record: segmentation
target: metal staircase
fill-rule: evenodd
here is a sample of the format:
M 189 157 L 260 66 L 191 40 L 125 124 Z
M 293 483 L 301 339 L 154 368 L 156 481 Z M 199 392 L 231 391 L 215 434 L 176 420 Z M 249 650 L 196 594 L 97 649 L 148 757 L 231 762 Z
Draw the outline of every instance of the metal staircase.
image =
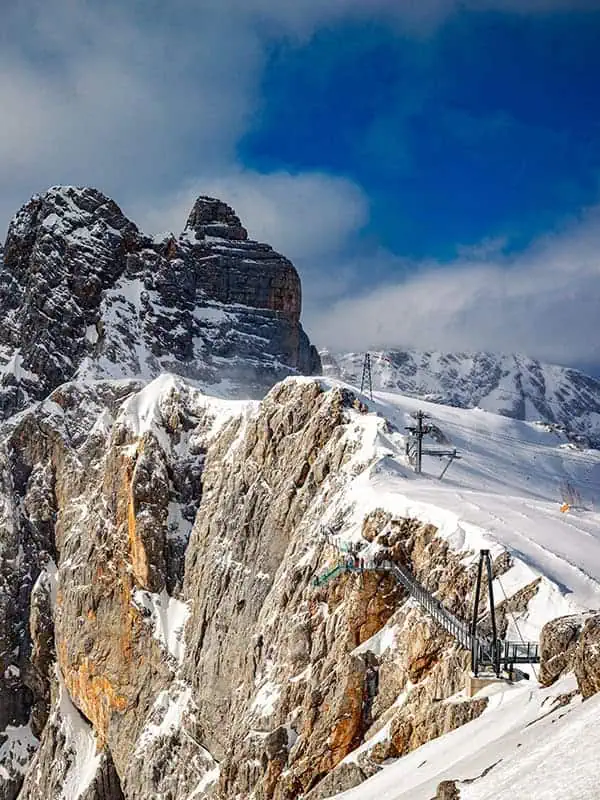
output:
M 392 575 L 433 619 L 457 641 L 462 648 L 471 651 L 472 672 L 477 676 L 479 668 L 492 668 L 498 677 L 504 669 L 511 674 L 515 665 L 540 663 L 539 645 L 535 643 L 502 640 L 497 637 L 491 583 L 491 564 L 488 551 L 482 551 L 479 567 L 474 609 L 478 609 L 483 563 L 488 565 L 488 574 L 493 633 L 492 638 L 477 633 L 476 614 L 474 610 L 474 618 L 470 623 L 457 617 L 426 589 L 406 567 L 387 560 L 379 564 L 369 561 L 361 568 L 349 560 L 339 563 L 332 569 L 313 580 L 314 587 L 321 587 L 344 572 L 361 573 L 368 571 L 384 572 Z

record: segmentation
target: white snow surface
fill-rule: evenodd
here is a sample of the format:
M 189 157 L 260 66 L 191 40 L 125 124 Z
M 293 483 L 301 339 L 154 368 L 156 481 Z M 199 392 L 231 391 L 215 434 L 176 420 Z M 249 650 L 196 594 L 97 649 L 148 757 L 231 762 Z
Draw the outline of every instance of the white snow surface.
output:
M 542 419 L 567 425 L 575 432 L 593 437 L 597 442 L 600 435 L 600 381 L 573 369 L 539 362 L 522 354 L 507 355 L 482 352 L 466 353 L 445 353 L 402 348 L 370 353 L 373 387 L 378 390 L 399 392 L 404 395 L 465 408 L 479 408 L 517 418 L 533 421 Z M 361 382 L 365 353 L 331 353 L 324 349 L 321 354 L 325 374 L 357 385 Z
M 346 435 L 356 447 L 352 462 L 345 467 L 351 478 L 343 495 L 324 509 L 323 524 L 332 524 L 346 510 L 344 526 L 338 531 L 340 541 L 360 541 L 362 523 L 366 515 L 380 507 L 399 517 L 412 517 L 434 525 L 454 550 L 465 554 L 465 563 L 478 557 L 479 548 L 489 548 L 494 556 L 507 549 L 515 565 L 494 585 L 499 601 L 540 576 L 542 580 L 537 596 L 517 622 L 523 637 L 536 640 L 543 623 L 558 616 L 600 608 L 600 515 L 596 509 L 600 484 L 600 450 L 582 450 L 569 446 L 562 434 L 552 432 L 535 423 L 520 421 L 478 409 L 462 409 L 430 403 L 391 393 L 377 392 L 373 401 L 357 393 L 371 413 L 352 412 Z M 446 461 L 428 455 L 423 458 L 423 475 L 417 476 L 405 458 L 405 426 L 416 424 L 412 414 L 421 408 L 449 440 L 442 449 L 457 449 L 461 460 L 453 462 L 442 481 L 438 479 Z M 582 497 L 582 507 L 561 514 L 561 486 L 567 481 L 577 488 Z M 321 379 L 324 387 L 344 385 L 335 380 Z M 426 438 L 425 447 L 441 447 L 435 442 Z M 518 638 L 518 632 L 509 628 L 508 638 Z
M 368 408 L 367 414 L 349 409 L 345 437 L 355 451 L 345 467 L 345 485 L 323 509 L 322 523 L 333 527 L 340 543 L 360 540 L 363 520 L 374 509 L 384 509 L 398 517 L 414 517 L 437 526 L 439 535 L 469 563 L 483 546 L 496 555 L 506 548 L 515 564 L 494 586 L 499 601 L 540 576 L 540 590 L 517 620 L 519 632 L 509 627 L 507 637 L 537 640 L 543 623 L 558 616 L 600 608 L 600 515 L 596 509 L 600 484 L 600 451 L 575 449 L 562 434 L 533 422 L 524 422 L 479 409 L 464 409 L 430 403 L 394 393 L 376 392 L 373 401 L 340 381 L 324 378 L 288 378 L 301 383 L 318 380 L 324 389 L 349 388 Z M 351 800 L 429 800 L 441 779 L 473 779 L 501 757 L 502 761 L 476 782 L 461 784 L 462 797 L 470 800 L 507 799 L 511 783 L 529 787 L 520 795 L 537 798 L 559 796 L 564 800 L 593 798 L 588 789 L 594 773 L 593 748 L 598 752 L 600 738 L 591 722 L 600 710 L 599 698 L 562 708 L 536 721 L 550 710 L 552 696 L 573 688 L 572 679 L 565 679 L 558 685 L 542 691 L 533 680 L 508 687 L 483 690 L 491 696 L 490 705 L 479 719 L 424 746 L 386 768 L 356 789 L 339 796 Z M 136 437 L 151 430 L 167 453 L 175 447 L 164 426 L 173 396 L 185 397 L 186 407 L 196 408 L 209 440 L 234 417 L 244 420 L 231 451 L 239 444 L 246 424 L 257 411 L 257 403 L 209 397 L 178 376 L 163 374 L 125 402 L 114 424 L 125 424 Z M 419 408 L 427 412 L 449 442 L 443 449 L 456 448 L 462 459 L 452 463 L 442 482 L 438 478 L 446 462 L 426 455 L 422 475 L 417 477 L 405 458 L 405 426 L 415 424 L 412 414 Z M 147 610 L 154 637 L 179 662 L 183 654 L 182 632 L 189 612 L 186 605 L 166 595 L 137 590 L 133 602 Z M 61 687 L 60 704 L 67 736 L 77 754 L 69 774 L 78 776 L 68 788 L 74 800 L 98 768 L 94 736 Z M 190 698 L 184 690 L 178 697 L 164 695 L 157 700 L 157 718 L 152 720 L 142 736 L 167 735 L 179 726 Z M 569 772 L 561 760 L 552 764 L 548 754 L 571 752 L 579 735 L 575 779 L 552 796 L 552 769 L 557 782 L 562 762 L 563 777 Z M 280 688 L 266 677 L 256 694 L 253 709 L 258 717 L 268 718 L 277 706 Z M 582 496 L 582 506 L 561 514 L 561 488 L 568 480 Z M 388 626 L 366 645 L 380 653 L 393 644 L 394 630 Z M 100 432 L 110 429 L 110 417 L 97 422 Z M 315 549 L 303 552 L 301 559 L 310 560 Z M 426 447 L 439 447 L 435 442 L 426 440 Z M 202 779 L 213 781 L 218 772 Z
M 116 422 L 127 427 L 135 437 L 140 437 L 149 432 L 153 433 L 166 452 L 171 452 L 171 442 L 164 430 L 164 423 L 169 401 L 174 398 L 183 399 L 190 409 L 199 415 L 206 414 L 211 420 L 211 424 L 206 434 L 208 439 L 214 437 L 228 421 L 238 416 L 242 416 L 257 407 L 257 403 L 253 401 L 220 399 L 204 393 L 179 376 L 169 373 L 164 373 L 150 382 L 141 390 L 124 402 Z
M 0 370 L 0 377 L 11 376 L 18 382 L 22 381 L 24 379 L 32 381 L 38 381 L 38 376 L 30 371 L 23 367 L 23 359 L 18 348 L 12 354 L 8 361 Z
M 251 707 L 260 717 L 269 717 L 273 715 L 280 697 L 281 691 L 281 687 L 277 684 L 271 681 L 267 681 L 261 687 L 257 693 Z
M 600 712 L 600 695 L 583 702 L 576 699 L 562 708 L 555 701 L 556 696 L 575 689 L 575 679 L 567 677 L 546 690 L 523 682 L 514 686 L 494 685 L 480 692 L 478 696 L 489 696 L 489 705 L 480 717 L 452 732 L 431 741 L 388 766 L 356 788 L 334 796 L 339 800 L 428 800 L 435 795 L 437 785 L 444 780 L 458 780 L 461 800 L 514 800 L 522 798 L 537 800 L 597 800 L 599 783 L 597 754 L 600 750 L 600 729 L 597 723 Z
M 178 663 L 182 662 L 185 650 L 184 635 L 185 625 L 190 614 L 190 610 L 187 604 L 172 597 L 164 590 L 159 594 L 139 589 L 133 591 L 133 603 L 139 608 L 145 609 L 148 615 L 147 619 L 153 630 L 153 636 L 161 645 Z
M 219 778 L 220 768 L 206 749 L 191 735 L 186 726 L 186 717 L 188 713 L 194 714 L 197 709 L 192 699 L 192 691 L 190 686 L 181 681 L 177 681 L 167 689 L 159 693 L 148 716 L 146 723 L 138 740 L 134 756 L 140 760 L 145 759 L 149 750 L 158 742 L 181 737 L 193 743 L 196 751 L 193 760 L 199 776 L 198 782 L 186 799 L 200 798 L 207 789 Z
M 32 756 L 39 747 L 39 742 L 33 734 L 29 725 L 19 726 L 8 725 L 2 733 L 2 743 L 0 747 L 0 779 L 8 781 L 16 774 L 24 775 L 28 768 Z
M 159 738 L 173 736 L 182 728 L 184 715 L 189 707 L 191 699 L 191 689 L 186 686 L 177 684 L 170 689 L 160 692 L 155 701 L 149 716 L 149 720 L 145 726 L 138 742 L 136 750 L 136 755 L 140 756 L 150 743 Z

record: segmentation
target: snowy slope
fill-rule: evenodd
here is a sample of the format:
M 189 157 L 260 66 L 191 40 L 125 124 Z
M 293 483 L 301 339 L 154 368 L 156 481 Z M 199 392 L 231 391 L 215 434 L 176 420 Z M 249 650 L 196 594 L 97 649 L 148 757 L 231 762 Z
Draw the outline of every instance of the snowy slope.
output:
M 596 509 L 600 479 L 600 452 L 573 447 L 564 434 L 549 427 L 476 409 L 453 408 L 391 393 L 376 392 L 373 401 L 359 394 L 371 413 L 354 413 L 348 434 L 358 448 L 347 470 L 355 476 L 327 513 L 326 520 L 333 522 L 345 507 L 352 509 L 339 533 L 340 539 L 359 541 L 364 515 L 378 509 L 432 523 L 453 549 L 465 553 L 465 564 L 476 559 L 479 547 L 490 547 L 494 556 L 506 548 L 512 557 L 513 567 L 493 583 L 497 602 L 541 576 L 540 588 L 526 610 L 510 619 L 506 638 L 538 640 L 541 627 L 549 620 L 567 614 L 600 609 L 600 515 Z M 556 696 L 576 689 L 574 678 L 568 677 L 546 690 L 537 685 L 535 668 L 528 668 L 532 680 L 509 687 L 488 687 L 477 696 L 490 696 L 489 706 L 480 718 L 421 747 L 388 766 L 360 786 L 335 797 L 354 800 L 431 800 L 441 780 L 458 780 L 461 800 L 512 800 L 516 797 L 588 799 L 599 797 L 598 767 L 594 754 L 600 744 L 599 734 L 588 731 L 600 712 L 600 698 L 559 708 L 555 704 Z M 444 449 L 456 447 L 461 459 L 452 463 L 443 480 L 438 480 L 446 460 L 425 456 L 422 476 L 416 476 L 404 456 L 405 426 L 416 424 L 412 414 L 423 409 L 447 439 Z M 582 507 L 561 514 L 561 488 L 566 481 L 579 489 Z M 384 649 L 394 633 L 386 628 L 364 647 Z M 373 745 L 385 729 L 362 748 Z M 427 447 L 440 447 L 429 438 Z M 577 758 L 570 762 L 577 743 Z M 340 385 L 327 379 L 325 386 Z M 462 694 L 443 702 L 463 699 Z
M 522 635 L 536 640 L 543 623 L 563 614 L 600 608 L 600 514 L 595 510 L 600 484 L 600 452 L 574 448 L 561 433 L 555 433 L 538 424 L 516 420 L 477 409 L 459 409 L 424 402 L 390 393 L 376 393 L 374 403 L 362 395 L 362 399 L 374 413 L 368 415 L 356 414 L 356 438 L 363 448 L 354 461 L 372 462 L 371 468 L 358 473 L 339 502 L 328 508 L 326 519 L 334 519 L 344 504 L 353 506 L 353 513 L 342 534 L 349 539 L 359 539 L 363 516 L 380 507 L 399 516 L 413 517 L 435 525 L 453 549 L 471 554 L 486 546 L 496 555 L 506 548 L 512 555 L 515 565 L 496 587 L 497 598 L 515 591 L 542 575 L 542 584 L 525 617 L 518 620 Z M 404 452 L 406 425 L 414 425 L 413 412 L 422 408 L 449 440 L 444 449 L 456 448 L 462 458 L 451 465 L 442 482 L 438 478 L 446 462 L 432 457 L 423 457 L 423 475 L 417 476 L 407 462 Z M 583 507 L 561 514 L 561 487 L 567 481 L 579 490 Z M 437 447 L 437 443 L 426 439 L 426 446 Z M 386 429 L 383 417 L 391 423 Z
M 555 697 L 576 688 L 573 678 L 565 678 L 549 689 L 533 688 L 528 685 L 517 685 L 507 690 L 492 686 L 481 692 L 479 696 L 489 696 L 491 701 L 481 717 L 424 745 L 386 768 L 357 788 L 335 796 L 337 800 L 431 800 L 442 780 L 456 780 L 461 800 L 520 800 L 527 797 L 537 800 L 596 800 L 599 795 L 598 753 L 600 749 L 600 731 L 597 722 L 600 712 L 600 697 L 595 696 L 582 703 L 575 700 L 568 707 L 561 707 Z
M 418 397 L 434 402 L 465 408 L 477 407 L 515 418 L 530 421 L 543 420 L 564 426 L 573 433 L 589 438 L 595 446 L 600 446 L 600 381 L 573 369 L 545 364 L 522 355 L 499 355 L 487 353 L 445 353 L 410 350 L 389 350 L 371 353 L 371 368 L 374 388 Z M 364 353 L 330 353 L 324 350 L 321 354 L 325 374 L 360 386 L 364 359 Z

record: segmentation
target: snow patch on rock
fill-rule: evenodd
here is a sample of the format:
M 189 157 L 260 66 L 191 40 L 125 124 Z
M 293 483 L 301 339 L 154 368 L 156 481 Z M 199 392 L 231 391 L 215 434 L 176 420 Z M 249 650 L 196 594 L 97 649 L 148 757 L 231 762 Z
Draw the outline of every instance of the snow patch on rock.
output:
M 159 594 L 136 588 L 133 593 L 133 602 L 136 607 L 145 612 L 148 624 L 152 626 L 153 636 L 160 644 L 178 663 L 182 662 L 185 651 L 184 630 L 190 611 L 188 605 L 168 595 L 165 589 Z

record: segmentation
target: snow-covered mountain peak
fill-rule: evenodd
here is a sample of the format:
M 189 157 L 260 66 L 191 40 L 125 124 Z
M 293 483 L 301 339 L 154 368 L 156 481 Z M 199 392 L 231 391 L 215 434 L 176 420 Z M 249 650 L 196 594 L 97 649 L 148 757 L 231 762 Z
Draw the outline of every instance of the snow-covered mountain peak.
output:
M 371 353 L 371 368 L 373 388 L 421 398 L 427 401 L 464 408 L 478 408 L 520 420 L 541 421 L 561 426 L 575 439 L 582 436 L 585 443 L 600 447 L 600 381 L 573 369 L 543 363 L 523 355 L 501 355 L 483 352 L 469 353 L 446 353 L 405 349 L 391 349 Z M 321 351 L 324 373 L 360 386 L 365 353 L 333 353 Z
M 0 413 L 6 415 L 44 397 L 58 385 L 74 378 L 152 378 L 165 371 L 181 374 L 213 389 L 216 393 L 258 396 L 289 373 L 313 373 L 320 370 L 319 357 L 300 326 L 301 284 L 293 264 L 266 244 L 251 242 L 232 208 L 214 198 L 197 199 L 183 235 L 156 241 L 142 234 L 113 201 L 94 188 L 52 187 L 44 195 L 36 195 L 14 216 L 9 228 L 0 269 Z
M 50 231 L 55 235 L 69 236 L 79 229 L 85 229 L 103 225 L 115 233 L 134 235 L 139 233 L 137 227 L 125 217 L 116 203 L 97 189 L 89 187 L 61 186 L 53 186 L 44 193 L 34 195 L 15 215 L 11 221 L 7 236 L 7 249 L 10 243 L 15 247 L 20 237 L 31 235 L 35 231 L 39 233 Z M 90 235 L 98 235 L 99 227 L 94 231 L 90 231 Z

